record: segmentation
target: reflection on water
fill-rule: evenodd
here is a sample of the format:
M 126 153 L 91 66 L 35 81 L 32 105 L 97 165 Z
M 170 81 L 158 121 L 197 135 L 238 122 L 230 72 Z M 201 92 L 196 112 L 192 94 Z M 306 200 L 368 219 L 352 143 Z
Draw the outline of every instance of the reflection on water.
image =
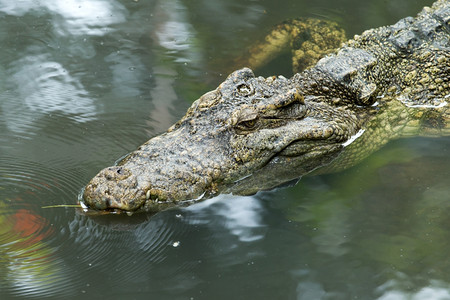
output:
M 4 111 L 16 111 L 12 119 L 11 115 L 6 121 L 8 127 L 14 131 L 21 133 L 26 132 L 32 126 L 33 119 L 42 114 L 63 113 L 71 116 L 76 122 L 86 122 L 93 118 L 96 110 L 93 101 L 88 96 L 80 82 L 70 76 L 69 72 L 60 63 L 51 61 L 49 55 L 32 55 L 14 62 L 14 66 L 10 67 L 10 82 L 17 92 L 16 98 L 25 100 L 21 103 L 9 103 L 10 107 L 4 107 Z M 29 122 L 24 124 L 22 120 L 28 120 Z
M 38 12 L 39 15 L 48 12 L 53 16 L 52 22 L 58 32 L 62 35 L 68 34 L 79 35 L 104 35 L 110 30 L 109 26 L 118 23 L 126 21 L 124 14 L 126 12 L 123 6 L 116 1 L 74 0 L 63 1 L 51 0 L 42 2 L 28 1 L 16 1 L 0 0 L 1 7 L 0 10 L 7 15 L 14 16 L 23 16 L 28 13 Z
M 252 242 L 263 238 L 264 236 L 261 232 L 265 225 L 263 224 L 262 217 L 263 209 L 258 200 L 252 197 L 247 197 L 227 196 L 221 195 L 210 201 L 206 201 L 197 205 L 189 207 L 187 210 L 196 212 L 200 211 L 208 216 L 213 215 L 217 215 L 218 218 L 222 219 L 221 226 L 227 229 L 242 242 Z
M 71 183 L 67 177 L 53 178 L 50 171 L 37 164 L 30 162 L 23 164 L 11 164 L 7 167 L 2 167 L 7 165 L 2 156 L 0 172 L 2 197 L 0 201 L 0 283 L 2 293 L 9 291 L 14 295 L 42 296 L 61 295 L 69 295 L 73 292 L 71 283 L 67 283 L 62 260 L 57 254 L 57 249 L 49 246 L 45 241 L 55 235 L 55 229 L 48 219 L 37 210 L 34 203 L 35 198 L 46 196 L 64 196 Z M 11 157 L 7 161 L 14 161 Z
M 318 0 L 313 4 L 309 1 L 127 1 L 0 1 L 0 288 L 1 300 L 15 296 L 68 298 L 205 299 L 450 299 L 447 254 L 450 250 L 448 159 L 449 139 L 416 138 L 394 142 L 352 169 L 335 174 L 304 178 L 296 186 L 246 197 L 224 195 L 185 209 L 174 209 L 156 215 L 87 217 L 72 208 L 41 208 L 48 205 L 73 204 L 84 184 L 99 170 L 173 124 L 184 112 L 192 101 L 222 80 L 234 57 L 273 24 L 289 17 L 318 15 L 341 20 L 353 34 L 369 27 L 393 23 L 400 17 L 413 14 L 430 1 L 340 1 Z M 273 73 L 290 68 L 287 64 L 266 71 Z
M 63 271 L 63 261 L 54 255 L 55 249 L 48 247 L 42 240 L 47 238 L 52 235 L 52 228 L 47 220 L 38 215 L 34 211 L 23 209 L 18 209 L 13 215 L 2 215 L 0 220 L 1 226 L 0 237 L 3 245 L 0 248 L 1 257 L 0 264 L 2 271 L 0 288 L 4 291 L 12 290 L 12 294 L 35 296 L 67 295 L 71 293 L 71 284 L 65 282 L 65 275 Z M 2 207 L 6 204 L 2 202 Z

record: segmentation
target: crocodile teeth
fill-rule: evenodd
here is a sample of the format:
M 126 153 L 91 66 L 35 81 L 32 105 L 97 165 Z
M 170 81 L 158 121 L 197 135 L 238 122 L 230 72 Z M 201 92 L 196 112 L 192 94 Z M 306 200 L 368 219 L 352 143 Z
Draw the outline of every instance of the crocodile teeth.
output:
M 150 199 L 150 190 L 147 190 L 146 195 L 146 200 Z

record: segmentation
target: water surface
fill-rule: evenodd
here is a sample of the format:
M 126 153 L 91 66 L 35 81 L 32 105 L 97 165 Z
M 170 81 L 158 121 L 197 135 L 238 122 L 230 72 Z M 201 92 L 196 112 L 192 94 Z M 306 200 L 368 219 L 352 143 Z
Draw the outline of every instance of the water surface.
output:
M 178 120 L 197 97 L 216 86 L 234 66 L 232 60 L 279 21 L 296 16 L 314 16 L 338 21 L 352 35 L 372 27 L 391 24 L 403 17 L 414 14 L 433 1 L 405 0 L 339 1 L 321 0 L 243 1 L 239 0 L 91 1 L 0 1 L 0 298 L 24 297 L 77 299 L 82 297 L 122 299 L 291 299 L 450 299 L 450 278 L 449 271 L 450 235 L 449 138 L 413 138 L 394 141 L 355 167 L 339 173 L 303 178 L 297 185 L 246 197 L 223 195 L 185 209 L 174 209 L 152 216 L 132 216 L 88 217 L 71 208 L 42 208 L 49 205 L 74 204 L 81 189 L 93 175 Z M 260 70 L 258 74 L 290 74 L 289 62 L 281 62 Z

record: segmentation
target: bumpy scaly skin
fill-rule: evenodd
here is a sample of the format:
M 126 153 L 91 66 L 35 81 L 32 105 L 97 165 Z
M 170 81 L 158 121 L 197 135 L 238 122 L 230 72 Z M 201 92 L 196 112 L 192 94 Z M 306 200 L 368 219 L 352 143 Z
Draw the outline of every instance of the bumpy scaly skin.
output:
M 326 56 L 314 66 L 288 79 L 282 77 L 256 78 L 252 71 L 246 68 L 233 73 L 215 90 L 204 95 L 194 103 L 183 118 L 165 133 L 150 140 L 129 155 L 116 166 L 104 169 L 88 183 L 84 191 L 83 200 L 91 208 L 102 209 L 159 211 L 175 205 L 187 205 L 221 192 L 247 194 L 275 186 L 303 175 L 323 165 L 348 166 L 374 151 L 390 139 L 404 135 L 427 134 L 437 135 L 450 134 L 448 102 L 450 90 L 450 3 L 440 0 L 430 8 L 426 8 L 415 18 L 405 18 L 392 26 L 369 30 L 349 41 L 334 54 Z M 310 66 L 315 54 L 309 50 L 319 44 L 326 46 L 317 33 L 327 32 L 332 38 L 330 48 L 343 38 L 340 31 L 333 27 L 328 32 L 324 22 L 312 21 L 297 21 L 300 29 L 294 29 L 291 22 L 280 26 L 283 32 L 278 35 L 273 31 L 265 42 L 275 42 L 279 44 L 266 53 L 260 45 L 251 51 L 248 61 L 257 64 L 258 59 L 264 59 L 282 44 L 301 45 L 293 52 L 294 62 L 304 61 Z M 313 43 L 297 42 L 304 35 L 312 37 Z M 350 138 L 363 133 L 355 142 L 350 143 Z M 301 26 L 309 22 L 313 30 Z M 310 31 L 303 35 L 297 30 Z M 329 53 L 328 48 L 320 53 Z
M 175 205 L 187 205 L 193 201 L 182 201 L 196 199 L 206 194 L 211 196 L 218 192 L 221 185 L 226 186 L 238 179 L 249 175 L 266 165 L 276 157 L 297 156 L 312 152 L 316 148 L 331 150 L 337 148 L 354 133 L 360 125 L 357 114 L 352 110 L 339 109 L 329 110 L 327 104 L 315 103 L 306 103 L 303 96 L 290 80 L 283 77 L 275 78 L 255 77 L 251 69 L 243 69 L 233 73 L 215 90 L 204 95 L 192 105 L 185 116 L 165 133 L 150 140 L 129 155 L 116 166 L 104 169 L 86 186 L 84 193 L 84 202 L 90 206 L 100 210 L 110 208 L 131 211 L 139 209 L 150 211 L 156 211 Z M 341 123 L 333 120 L 347 120 Z
M 275 27 L 266 37 L 262 42 L 256 44 L 250 48 L 245 56 L 236 59 L 236 63 L 242 65 L 248 65 L 257 68 L 265 64 L 283 51 L 283 49 L 289 49 L 292 57 L 292 65 L 294 73 L 299 72 L 314 65 L 318 60 L 341 46 L 341 44 L 347 40 L 343 29 L 338 26 L 335 22 L 324 20 L 305 18 L 299 18 L 286 21 Z

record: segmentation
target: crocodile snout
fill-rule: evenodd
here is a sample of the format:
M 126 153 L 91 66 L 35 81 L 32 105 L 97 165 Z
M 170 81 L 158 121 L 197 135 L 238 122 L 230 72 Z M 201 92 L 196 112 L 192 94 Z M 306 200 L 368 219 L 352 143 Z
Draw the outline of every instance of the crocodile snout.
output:
M 133 211 L 139 208 L 145 203 L 146 197 L 146 193 L 144 189 L 139 188 L 137 177 L 128 169 L 122 166 L 115 166 L 103 169 L 89 182 L 84 191 L 83 196 L 83 200 L 86 205 L 95 209 L 102 210 L 113 209 L 117 209 L 129 211 Z

